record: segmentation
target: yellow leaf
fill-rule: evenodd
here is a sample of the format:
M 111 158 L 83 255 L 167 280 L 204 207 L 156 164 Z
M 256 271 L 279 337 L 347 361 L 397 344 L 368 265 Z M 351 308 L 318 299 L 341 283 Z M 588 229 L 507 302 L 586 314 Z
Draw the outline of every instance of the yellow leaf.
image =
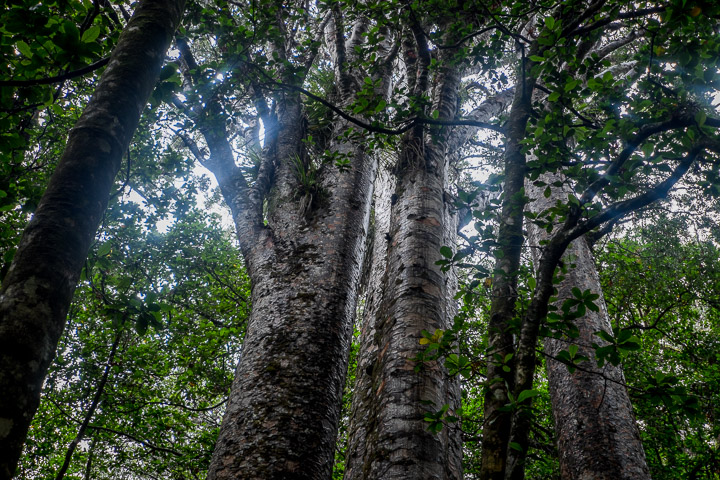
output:
M 419 342 L 421 345 L 425 345 L 430 343 L 430 340 L 427 338 L 421 338 L 419 341 Z

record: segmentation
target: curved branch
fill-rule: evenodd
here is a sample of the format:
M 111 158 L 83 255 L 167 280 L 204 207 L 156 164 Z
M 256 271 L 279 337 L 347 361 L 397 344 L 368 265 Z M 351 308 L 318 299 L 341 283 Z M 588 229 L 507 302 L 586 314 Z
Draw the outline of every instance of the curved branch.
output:
M 84 436 L 90 422 L 100 402 L 101 397 L 108 380 L 110 371 L 123 332 L 121 329 L 116 335 L 108 358 L 106 366 L 89 409 L 86 414 L 74 440 L 69 444 L 65 457 L 64 462 L 56 476 L 56 480 L 62 480 L 70 464 L 72 457 L 77 446 Z
M 110 61 L 110 56 L 103 58 L 94 63 L 82 68 L 62 74 L 56 76 L 37 79 L 19 80 L 0 80 L 0 87 L 4 86 L 17 87 L 25 87 L 39 85 L 46 85 L 60 83 L 66 80 L 87 74 L 105 66 Z
M 702 151 L 702 147 L 696 146 L 681 161 L 668 178 L 661 182 L 651 189 L 636 197 L 626 200 L 614 203 L 597 215 L 584 222 L 577 225 L 568 232 L 568 241 L 572 241 L 593 229 L 608 221 L 611 221 L 633 211 L 637 210 L 665 197 L 676 183 L 683 177 L 697 157 Z
M 609 24 L 618 19 L 630 19 L 642 17 L 657 13 L 661 13 L 665 11 L 667 7 L 657 7 L 635 10 L 637 11 L 623 12 L 619 13 L 616 17 L 607 17 L 588 25 L 579 27 L 571 31 L 567 32 L 564 36 L 577 35 L 583 35 Z
M 322 104 L 337 114 L 344 119 L 370 132 L 394 135 L 405 133 L 417 125 L 422 124 L 442 126 L 469 126 L 488 129 L 496 131 L 500 133 L 506 133 L 503 127 L 489 123 L 466 118 L 450 119 L 435 119 L 424 117 L 415 117 L 407 120 L 404 126 L 394 129 L 384 127 L 366 122 L 348 114 L 338 107 L 324 99 L 303 88 L 298 86 L 280 83 L 275 83 L 283 88 L 299 92 L 309 98 Z
M 643 126 L 634 138 L 628 142 L 627 146 L 621 151 L 617 158 L 600 178 L 591 184 L 583 193 L 580 199 L 580 205 L 591 202 L 600 190 L 609 184 L 613 175 L 617 174 L 633 153 L 640 145 L 652 135 L 687 125 L 690 122 L 677 118 L 672 118 L 665 122 L 651 124 Z
M 107 427 L 92 425 L 88 425 L 88 429 L 99 431 L 103 431 L 117 435 L 125 437 L 137 443 L 138 443 L 151 450 L 159 452 L 168 453 L 180 457 L 184 456 L 184 454 L 175 450 L 168 448 L 155 445 L 147 441 L 138 438 L 134 436 L 127 433 L 115 430 Z

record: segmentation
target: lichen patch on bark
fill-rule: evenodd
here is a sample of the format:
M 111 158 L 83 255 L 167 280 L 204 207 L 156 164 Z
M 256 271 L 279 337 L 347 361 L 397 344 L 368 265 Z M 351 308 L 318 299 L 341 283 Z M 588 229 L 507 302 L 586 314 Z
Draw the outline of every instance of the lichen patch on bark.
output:
M 14 423 L 12 419 L 6 418 L 0 418 L 0 438 L 4 438 L 4 437 L 8 436 L 12 429 L 13 423 Z

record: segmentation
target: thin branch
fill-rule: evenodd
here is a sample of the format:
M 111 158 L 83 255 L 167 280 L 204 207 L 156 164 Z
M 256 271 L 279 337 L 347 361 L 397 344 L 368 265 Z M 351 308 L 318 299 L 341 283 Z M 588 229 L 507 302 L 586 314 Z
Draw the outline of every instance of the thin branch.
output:
M 520 34 L 511 31 L 499 20 L 495 14 L 482 3 L 481 4 L 486 13 L 493 21 L 496 25 L 499 30 L 517 41 L 521 41 L 528 45 L 534 43 L 529 39 Z
M 597 0 L 586 7 L 585 10 L 571 18 L 569 23 L 562 29 L 560 36 L 566 38 L 572 34 L 572 31 L 576 29 L 586 19 L 594 17 L 597 12 L 604 6 L 607 0 Z
M 537 352 L 543 356 L 563 364 L 567 366 L 571 366 L 577 370 L 587 373 L 599 376 L 605 379 L 605 380 L 627 388 L 627 389 L 635 391 L 643 394 L 647 393 L 643 389 L 633 386 L 621 381 L 610 378 L 606 376 L 604 372 L 601 372 L 582 367 L 575 363 L 564 360 L 538 349 L 537 348 Z
M 105 66 L 110 61 L 110 56 L 103 58 L 94 63 L 76 70 L 67 72 L 56 76 L 37 79 L 19 80 L 0 80 L 0 87 L 4 86 L 17 87 L 22 87 L 60 83 L 73 78 L 81 76 L 94 71 Z
M 563 106 L 569 110 L 574 114 L 583 122 L 581 126 L 587 126 L 591 127 L 595 129 L 600 128 L 592 120 L 587 117 L 583 115 L 578 111 L 571 105 L 569 105 L 562 101 L 562 96 L 561 98 L 561 102 Z M 537 89 L 549 94 L 553 93 L 551 90 L 541 85 L 536 85 Z
M 101 397 L 108 380 L 111 368 L 123 331 L 121 328 L 116 334 L 107 362 L 106 366 L 96 391 L 94 397 L 79 429 L 74 440 L 69 444 L 65 457 L 64 462 L 56 476 L 56 480 L 62 480 L 70 464 L 72 457 L 77 446 L 84 436 L 90 422 L 100 402 Z
M 324 31 L 328 23 L 332 17 L 332 12 L 327 12 L 320 24 L 319 23 L 318 30 L 314 38 L 314 42 L 317 44 L 321 43 Z M 319 49 L 312 49 L 312 50 L 308 57 L 304 59 L 303 63 L 305 72 L 310 71 L 311 67 L 314 62 L 316 57 Z
M 585 26 L 576 28 L 576 29 L 567 33 L 567 36 L 574 35 L 584 35 L 592 31 L 605 26 L 618 19 L 630 19 L 642 17 L 664 12 L 668 7 L 657 7 L 649 8 L 628 12 L 622 12 L 614 17 L 607 17 Z
M 405 125 L 396 129 L 392 129 L 365 122 L 348 114 L 338 107 L 324 99 L 301 87 L 279 83 L 275 83 L 280 87 L 301 93 L 309 98 L 322 104 L 336 113 L 344 119 L 370 132 L 394 135 L 405 133 L 417 125 L 422 124 L 445 126 L 470 126 L 489 129 L 502 133 L 506 132 L 503 127 L 485 122 L 462 118 L 454 119 L 435 119 L 424 117 L 415 117 L 407 120 Z
M 181 404 L 172 403 L 164 402 L 146 402 L 137 407 L 130 410 L 121 410 L 120 412 L 124 414 L 134 413 L 135 412 L 141 410 L 147 406 L 153 405 L 162 406 L 167 406 L 179 408 L 182 410 L 194 412 L 205 412 L 214 410 L 218 408 L 228 402 L 229 398 L 228 397 L 218 403 L 208 407 L 197 408 L 191 407 Z
M 80 27 L 79 30 L 81 36 L 90 26 L 94 20 L 100 12 L 100 0 L 93 0 L 93 9 L 87 13 L 86 17 Z
M 473 38 L 492 30 L 499 29 L 499 26 L 490 26 L 477 31 L 466 35 L 453 44 L 448 45 L 440 44 L 435 44 L 438 49 L 454 49 L 460 47 L 465 42 Z
M 580 205 L 591 202 L 600 190 L 609 184 L 612 176 L 616 175 L 637 148 L 652 135 L 687 125 L 690 122 L 674 117 L 667 121 L 646 125 L 640 128 L 639 132 L 635 136 L 620 153 L 617 158 L 601 177 L 590 185 L 581 196 L 580 201 Z
M 609 43 L 603 47 L 598 50 L 594 52 L 597 56 L 597 60 L 602 60 L 610 54 L 620 48 L 632 42 L 641 36 L 634 29 L 630 34 L 626 35 L 615 41 Z
M 606 222 L 622 216 L 629 212 L 637 210 L 667 196 L 670 190 L 685 174 L 702 150 L 699 146 L 695 146 L 682 160 L 669 177 L 655 186 L 655 187 L 636 197 L 626 200 L 617 202 L 611 205 L 597 215 L 577 225 L 573 228 L 569 230 L 568 235 L 569 240 L 573 240 Z
M 168 453 L 180 457 L 184 456 L 184 454 L 175 450 L 168 448 L 155 445 L 147 441 L 138 438 L 134 436 L 127 433 L 116 430 L 106 427 L 94 425 L 88 425 L 88 429 L 99 431 L 103 431 L 117 435 L 125 437 L 137 443 L 138 443 L 151 450 L 164 453 Z

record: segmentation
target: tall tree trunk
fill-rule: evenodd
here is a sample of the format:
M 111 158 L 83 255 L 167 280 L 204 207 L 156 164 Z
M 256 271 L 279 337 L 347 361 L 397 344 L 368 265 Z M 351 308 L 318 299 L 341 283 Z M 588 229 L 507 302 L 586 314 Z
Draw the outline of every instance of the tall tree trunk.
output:
M 365 303 L 360 328 L 359 348 L 353 393 L 346 459 L 345 479 L 364 478 L 362 470 L 365 457 L 372 454 L 368 451 L 377 448 L 377 443 L 367 441 L 368 433 L 374 431 L 374 420 L 367 417 L 374 399 L 373 380 L 373 369 L 378 353 L 378 345 L 375 340 L 379 309 L 382 300 L 384 283 L 382 278 L 386 273 L 388 244 L 390 237 L 390 216 L 394 177 L 387 167 L 381 163 L 375 185 L 373 224 L 373 235 L 370 270 L 367 281 Z
M 373 364 L 358 370 L 359 379 L 370 375 L 372 387 L 359 395 L 355 402 L 350 445 L 364 442 L 364 459 L 352 455 L 348 460 L 347 478 L 374 478 L 378 479 L 407 478 L 461 478 L 459 451 L 452 447 L 460 443 L 451 437 L 457 433 L 447 428 L 436 435 L 429 431 L 423 417 L 427 411 L 435 411 L 448 402 L 453 410 L 460 406 L 454 402 L 460 397 L 450 389 L 445 368 L 436 362 L 425 364 L 420 372 L 416 372 L 414 359 L 422 348 L 419 344 L 422 330 L 448 329 L 452 321 L 447 317 L 445 299 L 448 293 L 445 276 L 434 263 L 439 257 L 439 250 L 443 243 L 443 224 L 445 217 L 443 194 L 444 183 L 441 174 L 426 171 L 422 159 L 413 159 L 423 163 L 419 169 L 406 172 L 400 176 L 395 192 L 400 192 L 392 211 L 387 254 L 387 269 L 383 281 L 382 297 L 373 299 L 379 302 L 376 319 L 373 350 L 378 350 Z M 364 427 L 358 427 L 356 422 L 368 422 Z M 423 402 L 432 402 L 430 409 Z
M 391 172 L 381 169 L 376 182 L 374 206 L 374 237 L 371 269 L 368 281 L 367 294 L 361 328 L 360 343 L 351 417 L 345 479 L 367 478 L 371 459 L 377 457 L 379 444 L 369 434 L 377 429 L 377 421 L 373 412 L 377 386 L 373 389 L 373 374 L 380 346 L 385 344 L 375 327 L 382 321 L 379 313 L 387 283 L 386 273 L 389 248 L 389 243 L 396 241 L 390 234 L 390 216 L 393 199 L 397 200 L 392 181 L 394 177 Z M 513 97 L 513 89 L 508 89 L 486 100 L 471 112 L 470 117 L 478 121 L 487 123 L 507 108 Z M 478 127 L 455 127 L 450 133 L 447 143 L 450 157 L 461 150 L 465 143 L 478 131 Z M 442 244 L 452 247 L 456 242 L 457 217 L 449 205 L 445 205 L 444 236 Z M 452 268 L 446 275 L 447 283 L 445 315 L 448 320 L 454 316 L 457 307 L 452 295 L 457 286 L 455 272 Z M 454 451 L 451 455 L 455 458 L 461 454 Z M 456 392 L 455 386 L 449 386 L 450 391 Z M 458 440 L 453 433 L 452 441 Z M 453 444 L 452 449 L 461 447 Z M 458 428 L 454 424 L 448 428 Z M 458 403 L 452 398 L 452 404 Z
M 446 224 L 451 217 L 445 199 L 447 129 L 434 132 L 433 138 L 421 127 L 417 127 L 405 136 L 396 168 L 396 183 L 393 195 L 389 228 L 385 242 L 386 268 L 381 287 L 370 300 L 368 324 L 363 327 L 363 340 L 374 344 L 363 343 L 358 372 L 359 389 L 354 398 L 349 444 L 351 448 L 346 474 L 348 479 L 458 479 L 462 477 L 460 431 L 456 428 L 446 428 L 436 434 L 428 430 L 424 415 L 448 405 L 451 412 L 459 408 L 459 383 L 450 380 L 444 366 L 438 362 L 425 362 L 417 372 L 415 358 L 423 350 L 419 342 L 423 330 L 447 329 L 452 326 L 453 309 L 448 308 L 448 295 L 452 296 L 452 284 L 436 263 L 440 249 L 448 240 Z M 437 77 L 434 109 L 439 110 L 441 118 L 454 118 L 457 106 L 456 95 L 459 82 L 459 68 L 445 64 Z M 426 87 L 426 77 L 418 73 L 416 88 L 423 92 Z
M 30 423 L 38 406 L 43 382 L 64 327 L 67 311 L 88 250 L 106 207 L 114 180 L 120 166 L 121 158 L 128 146 L 157 78 L 172 36 L 181 18 L 184 6 L 184 0 L 145 0 L 140 2 L 131 21 L 123 32 L 90 102 L 70 134 L 63 155 L 42 199 L 23 235 L 20 245 L 2 287 L 0 299 L 0 425 L 0 480 L 10 479 L 15 470 Z
M 502 408 L 508 404 L 508 390 L 513 391 L 514 378 L 512 372 L 515 351 L 513 334 L 510 330 L 511 321 L 515 315 L 515 306 L 517 295 L 518 274 L 524 237 L 522 229 L 525 198 L 523 190 L 525 173 L 525 156 L 521 142 L 525 137 L 525 131 L 531 111 L 531 98 L 536 80 L 529 75 L 532 66 L 529 60 L 522 67 L 526 73 L 519 78 L 514 90 L 514 98 L 507 125 L 504 165 L 505 180 L 495 265 L 492 283 L 492 299 L 488 329 L 487 374 L 487 388 L 484 399 L 484 422 L 482 448 L 481 480 L 505 480 L 506 458 L 512 421 L 510 412 Z
M 297 203 L 286 199 L 288 207 L 278 206 L 285 213 L 275 212 L 272 224 L 295 225 L 292 229 L 264 228 L 245 257 L 252 282 L 252 311 L 228 405 L 210 469 L 209 479 L 330 478 L 333 462 L 333 445 L 339 420 L 341 398 L 347 366 L 347 358 L 356 303 L 356 292 L 362 263 L 375 165 L 360 153 L 352 170 L 334 175 L 328 186 L 330 195 L 313 214 L 312 223 L 306 225 L 297 218 Z
M 564 256 L 566 264 L 575 264 L 564 276 L 564 280 L 559 284 L 556 304 L 559 308 L 566 299 L 573 298 L 572 289 L 588 290 L 601 296 L 595 303 L 600 307 L 598 313 L 588 309 L 584 316 L 574 320 L 580 336 L 572 340 L 549 338 L 544 341 L 550 393 L 555 424 L 562 479 L 567 480 L 644 480 L 650 478 L 645 456 L 621 367 L 608 364 L 598 368 L 592 343 L 604 344 L 594 333 L 601 330 L 612 332 L 594 260 L 585 238 L 581 237 L 569 244 Z M 528 186 L 528 193 L 535 201 L 531 203 L 532 212 L 538 213 L 567 198 L 566 189 L 556 188 L 547 199 L 540 188 Z M 570 373 L 566 364 L 552 359 L 568 347 L 570 343 L 578 346 L 577 354 L 591 359 L 580 364 L 581 370 Z M 532 245 L 538 245 L 549 237 L 547 232 L 530 222 L 528 228 Z M 540 178 L 549 184 L 557 180 L 556 176 L 545 175 Z M 533 250 L 536 259 L 540 256 Z
M 313 171 L 303 142 L 305 120 L 297 92 L 281 92 L 276 98 L 277 122 L 274 135 L 267 137 L 258 182 L 250 187 L 236 166 L 224 134 L 224 121 L 215 129 L 208 125 L 204 133 L 212 154 L 208 162 L 233 213 L 239 240 L 252 283 L 253 308 L 223 423 L 210 466 L 208 479 L 327 479 L 331 474 L 357 296 L 365 249 L 376 164 L 375 157 L 358 143 L 342 136 L 351 125 L 344 120 L 336 121 L 329 149 L 351 160 L 346 170 L 328 161 Z M 365 41 L 361 34 L 367 19 L 359 19 L 349 40 L 345 45 L 341 12 L 337 11 L 328 27 L 335 45 L 336 73 L 339 86 L 337 104 L 344 108 L 352 103 L 366 73 L 345 71 L 345 65 L 354 59 L 356 42 Z M 371 76 L 381 84 L 379 95 L 386 89 L 391 68 L 377 70 Z M 310 183 L 301 180 L 300 168 L 313 177 Z

